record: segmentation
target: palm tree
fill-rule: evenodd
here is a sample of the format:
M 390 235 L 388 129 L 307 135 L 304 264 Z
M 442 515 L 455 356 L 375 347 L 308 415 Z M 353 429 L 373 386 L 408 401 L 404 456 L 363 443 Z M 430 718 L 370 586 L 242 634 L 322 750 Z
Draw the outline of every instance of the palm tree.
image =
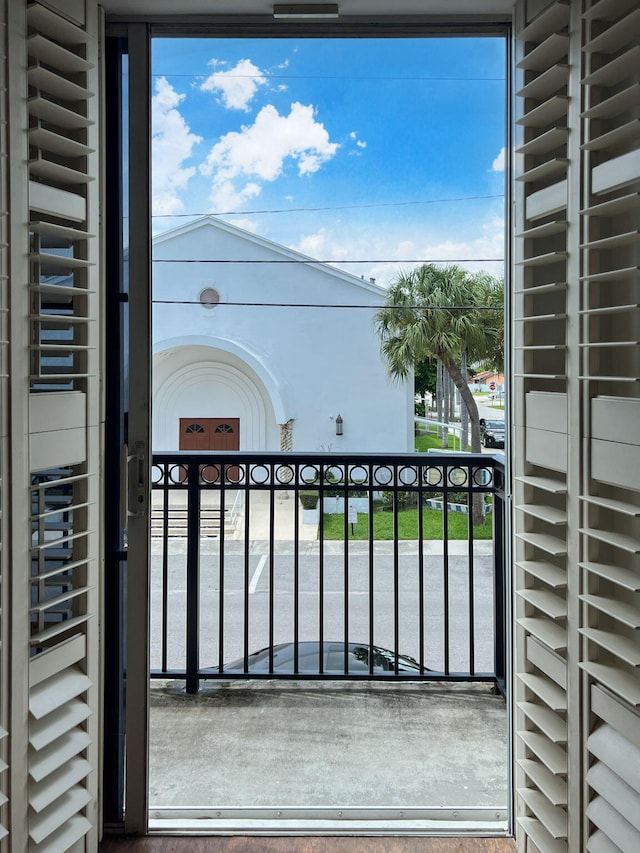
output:
M 482 452 L 478 408 L 461 368 L 462 353 L 466 353 L 468 361 L 472 363 L 493 351 L 504 323 L 500 308 L 502 284 L 487 273 L 472 274 L 455 265 L 440 267 L 430 264 L 424 264 L 402 275 L 389 287 L 386 306 L 376 314 L 375 323 L 381 342 L 381 350 L 391 376 L 404 379 L 417 362 L 429 356 L 439 358 L 459 391 L 468 413 L 471 427 L 471 446 L 473 452 Z M 494 310 L 482 310 L 488 306 Z

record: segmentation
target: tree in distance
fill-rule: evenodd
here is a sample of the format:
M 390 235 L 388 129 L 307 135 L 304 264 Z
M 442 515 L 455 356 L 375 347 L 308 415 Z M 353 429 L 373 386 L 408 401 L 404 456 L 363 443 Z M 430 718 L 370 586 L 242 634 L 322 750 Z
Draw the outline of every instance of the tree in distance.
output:
M 456 265 L 442 266 L 423 264 L 408 272 L 401 273 L 388 289 L 386 305 L 377 312 L 374 322 L 381 341 L 381 351 L 390 375 L 395 378 L 405 378 L 414 367 L 428 357 L 439 358 L 456 386 L 469 415 L 472 452 L 481 453 L 481 441 L 478 407 L 460 367 L 463 353 L 470 364 L 484 359 L 495 358 L 496 350 L 503 337 L 503 282 L 485 272 L 471 273 Z M 481 505 L 477 511 L 474 500 L 474 523 L 483 523 Z

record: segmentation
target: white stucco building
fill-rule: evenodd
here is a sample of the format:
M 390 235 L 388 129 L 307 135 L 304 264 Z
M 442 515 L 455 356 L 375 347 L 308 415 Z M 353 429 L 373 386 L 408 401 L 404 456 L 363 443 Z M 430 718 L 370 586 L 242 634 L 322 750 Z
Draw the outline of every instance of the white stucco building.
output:
M 373 322 L 374 313 L 385 301 L 385 289 L 208 215 L 156 236 L 153 242 L 153 446 L 156 451 L 183 449 L 213 449 L 321 451 L 405 451 L 413 449 L 413 381 L 395 382 L 386 375 Z M 342 435 L 337 435 L 337 415 L 342 416 Z

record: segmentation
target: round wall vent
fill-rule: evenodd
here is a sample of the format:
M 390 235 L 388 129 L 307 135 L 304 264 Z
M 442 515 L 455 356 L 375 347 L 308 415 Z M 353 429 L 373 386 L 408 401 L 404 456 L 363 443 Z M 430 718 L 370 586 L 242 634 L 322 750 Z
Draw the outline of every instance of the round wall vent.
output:
M 214 308 L 220 301 L 220 294 L 215 288 L 207 287 L 200 292 L 199 298 L 200 304 L 207 308 Z

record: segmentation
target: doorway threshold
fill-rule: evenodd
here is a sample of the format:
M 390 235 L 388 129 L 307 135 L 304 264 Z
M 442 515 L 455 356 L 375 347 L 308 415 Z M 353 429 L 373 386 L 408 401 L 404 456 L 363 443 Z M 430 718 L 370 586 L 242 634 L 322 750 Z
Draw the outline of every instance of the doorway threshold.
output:
M 150 811 L 149 830 L 152 834 L 261 835 L 279 836 L 286 835 L 367 835 L 456 836 L 461 837 L 484 836 L 506 837 L 509 833 L 507 810 L 499 807 L 465 808 L 353 808 L 298 808 L 294 807 L 272 808 L 214 808 L 183 807 L 179 808 L 155 808 Z

